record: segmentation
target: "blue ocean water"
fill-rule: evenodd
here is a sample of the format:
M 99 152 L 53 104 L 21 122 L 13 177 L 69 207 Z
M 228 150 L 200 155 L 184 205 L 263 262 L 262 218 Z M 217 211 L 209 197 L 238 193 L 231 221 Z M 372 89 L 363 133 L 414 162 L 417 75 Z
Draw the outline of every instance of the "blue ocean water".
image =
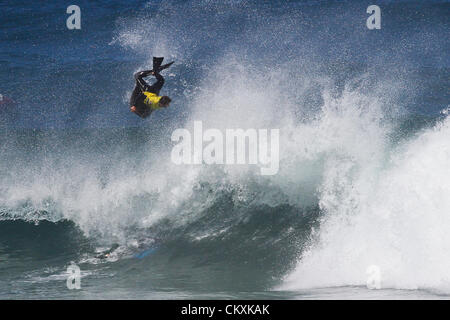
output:
M 269 1 L 88 1 L 80 0 L 81 30 L 69 30 L 66 25 L 68 2 L 3 1 L 0 6 L 0 93 L 8 102 L 0 105 L 0 299 L 179 298 L 372 299 L 395 298 L 448 298 L 450 288 L 449 229 L 450 196 L 449 41 L 450 1 Z M 172 131 L 200 120 L 210 128 L 280 128 L 280 172 L 274 176 L 260 176 L 249 166 L 175 166 L 170 160 Z M 167 81 L 162 91 L 174 100 L 170 108 L 156 111 L 145 121 L 130 112 L 128 104 L 136 71 L 150 69 L 153 55 L 176 63 L 164 73 Z M 72 261 L 81 268 L 81 290 L 67 289 L 67 268 Z M 367 29 L 367 6 L 374 4 L 381 8 L 381 30 Z M 377 266 L 381 273 L 381 290 L 368 290 L 368 267 Z

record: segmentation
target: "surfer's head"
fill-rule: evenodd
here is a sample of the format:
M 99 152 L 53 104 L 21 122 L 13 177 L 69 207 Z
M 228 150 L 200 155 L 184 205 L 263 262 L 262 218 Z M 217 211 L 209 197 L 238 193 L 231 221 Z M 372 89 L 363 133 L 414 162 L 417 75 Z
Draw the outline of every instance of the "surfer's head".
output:
M 165 108 L 169 106 L 171 101 L 173 101 L 167 96 L 162 96 L 160 100 L 159 101 L 160 106 Z

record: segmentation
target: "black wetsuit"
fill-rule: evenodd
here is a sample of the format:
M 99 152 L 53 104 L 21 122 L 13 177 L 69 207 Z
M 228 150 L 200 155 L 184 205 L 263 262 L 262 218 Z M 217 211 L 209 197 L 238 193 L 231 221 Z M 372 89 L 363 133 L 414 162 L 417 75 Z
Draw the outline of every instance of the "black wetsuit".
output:
M 130 99 L 130 107 L 135 105 L 136 109 L 136 114 L 143 118 L 147 117 L 151 114 L 153 110 L 149 106 L 144 103 L 146 97 L 143 93 L 144 91 L 154 93 L 158 96 L 161 89 L 164 84 L 164 78 L 158 73 L 153 74 L 157 78 L 157 82 L 150 86 L 144 79 L 142 79 L 152 74 L 153 70 L 148 70 L 139 72 L 134 75 L 136 81 L 136 85 Z

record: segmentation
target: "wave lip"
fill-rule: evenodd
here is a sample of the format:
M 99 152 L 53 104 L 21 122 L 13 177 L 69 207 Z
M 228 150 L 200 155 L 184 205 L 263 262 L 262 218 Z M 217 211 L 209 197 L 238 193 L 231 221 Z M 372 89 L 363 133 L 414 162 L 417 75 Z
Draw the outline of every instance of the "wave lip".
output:
M 338 203 L 330 200 L 330 195 L 336 194 L 336 189 L 327 185 L 321 199 L 322 210 L 326 212 L 326 218 L 322 224 L 319 239 L 309 250 L 304 253 L 295 270 L 286 279 L 281 288 L 290 289 L 354 285 L 365 286 L 368 279 L 367 270 L 370 265 L 378 266 L 381 272 L 381 282 L 382 288 L 435 290 L 450 293 L 450 260 L 447 253 L 450 248 L 450 236 L 447 231 L 450 226 L 450 182 L 450 146 L 447 141 L 450 136 L 450 118 L 447 117 L 432 128 L 423 130 L 390 152 L 388 164 L 368 174 L 360 171 L 350 180 L 341 182 L 340 190 L 343 195 Z

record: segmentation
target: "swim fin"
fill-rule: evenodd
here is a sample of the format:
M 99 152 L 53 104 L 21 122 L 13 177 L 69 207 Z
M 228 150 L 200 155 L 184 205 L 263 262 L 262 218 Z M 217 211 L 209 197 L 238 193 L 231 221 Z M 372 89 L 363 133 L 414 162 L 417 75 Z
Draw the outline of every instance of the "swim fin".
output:
M 174 62 L 166 63 L 168 64 L 161 65 L 164 59 L 164 57 L 153 57 L 153 71 L 157 73 L 158 73 L 163 70 L 171 66 Z
M 171 66 L 174 62 L 174 61 L 160 66 L 158 72 L 167 68 Z
M 158 72 L 160 69 L 160 67 L 164 59 L 164 57 L 153 57 L 153 71 Z

